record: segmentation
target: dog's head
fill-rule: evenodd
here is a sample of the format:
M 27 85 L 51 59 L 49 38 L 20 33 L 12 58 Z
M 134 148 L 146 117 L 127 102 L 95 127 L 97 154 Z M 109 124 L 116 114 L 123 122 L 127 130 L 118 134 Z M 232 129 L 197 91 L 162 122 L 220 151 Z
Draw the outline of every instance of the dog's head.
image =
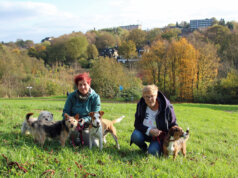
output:
M 172 138 L 173 137 L 174 140 L 178 140 L 180 138 L 184 136 L 184 133 L 182 128 L 178 126 L 174 126 L 169 129 L 169 134 Z
M 64 114 L 65 120 L 65 124 L 69 130 L 73 131 L 74 130 L 75 130 L 78 124 L 79 118 L 79 114 L 75 115 L 74 117 L 70 116 L 66 113 Z
M 38 120 L 43 121 L 53 121 L 53 114 L 51 112 L 47 111 L 41 111 L 39 115 Z
M 102 111 L 98 111 L 100 112 L 90 112 L 89 115 L 91 118 L 91 122 L 94 127 L 100 127 L 101 123 L 100 119 L 101 119 L 104 114 L 104 112 Z

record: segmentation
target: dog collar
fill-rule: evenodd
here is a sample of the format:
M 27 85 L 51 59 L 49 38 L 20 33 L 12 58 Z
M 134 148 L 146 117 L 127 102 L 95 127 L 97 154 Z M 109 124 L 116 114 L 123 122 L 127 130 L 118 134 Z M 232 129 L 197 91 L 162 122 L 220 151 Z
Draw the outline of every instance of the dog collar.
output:
M 99 128 L 99 126 L 94 126 L 92 123 L 92 127 L 97 128 Z

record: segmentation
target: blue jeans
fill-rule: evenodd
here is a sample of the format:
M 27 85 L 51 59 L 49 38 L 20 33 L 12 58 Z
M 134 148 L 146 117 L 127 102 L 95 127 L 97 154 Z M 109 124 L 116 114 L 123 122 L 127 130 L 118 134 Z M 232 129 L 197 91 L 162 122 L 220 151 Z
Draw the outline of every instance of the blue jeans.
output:
M 148 136 L 145 134 L 144 134 L 140 131 L 136 129 L 135 129 L 131 136 L 131 142 L 136 144 L 142 151 L 147 151 L 147 144 L 144 142 L 150 142 L 149 148 L 148 149 L 148 153 L 154 155 L 160 155 L 162 151 L 161 145 L 159 144 L 157 140 L 153 141 L 152 138 L 153 137 Z

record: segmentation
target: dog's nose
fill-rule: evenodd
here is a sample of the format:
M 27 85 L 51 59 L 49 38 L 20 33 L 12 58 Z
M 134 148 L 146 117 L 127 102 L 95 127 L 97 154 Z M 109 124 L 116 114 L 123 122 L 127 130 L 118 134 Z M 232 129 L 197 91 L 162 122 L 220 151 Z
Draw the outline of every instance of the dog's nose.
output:
M 75 127 L 73 126 L 75 125 L 71 124 L 71 128 Z

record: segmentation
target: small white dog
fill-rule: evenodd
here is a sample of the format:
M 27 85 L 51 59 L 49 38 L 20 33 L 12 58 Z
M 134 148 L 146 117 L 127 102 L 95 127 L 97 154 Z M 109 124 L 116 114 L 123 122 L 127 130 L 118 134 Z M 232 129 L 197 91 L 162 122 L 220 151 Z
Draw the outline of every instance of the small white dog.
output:
M 33 123 L 34 122 L 38 120 L 41 121 L 53 121 L 53 114 L 51 112 L 47 111 L 41 111 L 38 117 L 39 118 L 35 118 L 31 117 L 29 118 L 29 122 Z M 24 134 L 26 134 L 27 135 L 31 133 L 31 129 L 27 123 L 26 120 L 25 120 L 22 125 L 21 129 L 21 133 Z
M 114 139 L 116 143 L 118 149 L 120 149 L 116 133 L 116 130 L 114 126 L 113 125 L 114 123 L 118 123 L 126 116 L 121 116 L 121 117 L 117 119 L 112 121 L 104 119 L 102 119 L 102 115 L 105 113 L 102 111 L 98 111 L 100 112 L 90 112 L 89 115 L 91 118 L 91 123 L 89 126 L 89 147 L 91 150 L 92 146 L 92 142 L 94 138 L 95 137 L 99 139 L 99 147 L 101 151 L 103 148 L 103 139 L 105 144 L 106 142 L 106 137 L 105 139 L 106 134 L 110 132 Z

